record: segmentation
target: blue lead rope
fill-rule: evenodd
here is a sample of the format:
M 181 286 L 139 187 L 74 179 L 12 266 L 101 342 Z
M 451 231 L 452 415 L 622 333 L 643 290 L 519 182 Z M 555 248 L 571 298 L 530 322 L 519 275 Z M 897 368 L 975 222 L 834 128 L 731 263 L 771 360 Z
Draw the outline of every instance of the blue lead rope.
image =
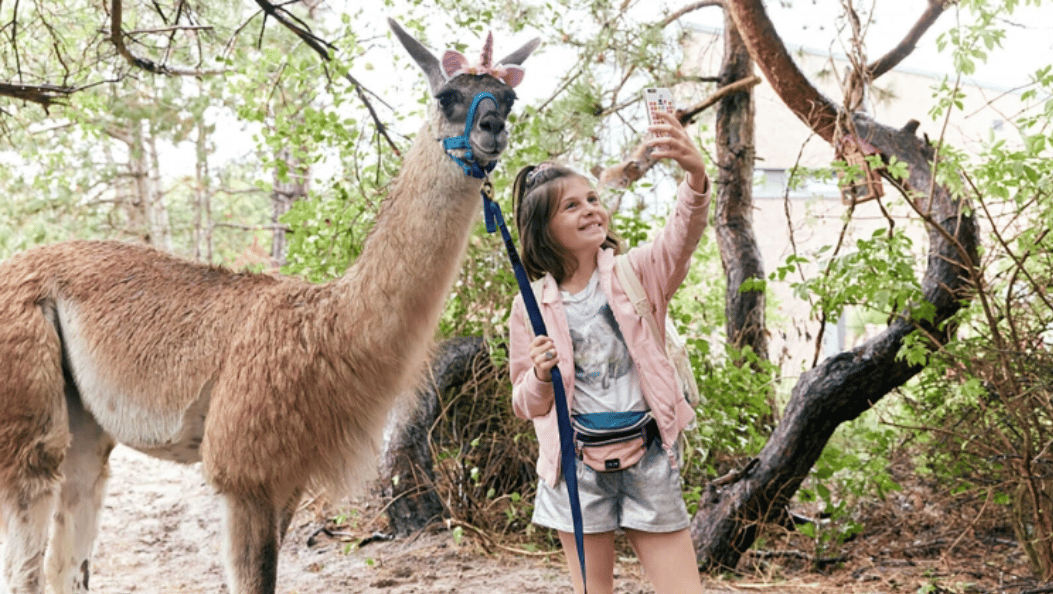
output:
M 470 141 L 470 133 L 475 119 L 478 106 L 483 99 L 488 99 L 497 104 L 497 100 L 491 93 L 481 92 L 474 97 L 466 119 L 464 135 L 443 139 L 442 143 L 447 155 L 461 167 L 465 175 L 484 180 L 481 191 L 484 209 L 484 216 L 487 232 L 491 234 L 500 228 L 519 288 L 533 328 L 534 335 L 547 335 L 545 325 L 527 275 L 498 205 L 493 199 L 493 188 L 487 174 L 497 165 L 495 161 L 482 168 L 473 153 Z M 587 593 L 582 516 L 576 474 L 576 454 L 574 448 L 574 436 L 561 374 L 557 366 L 551 372 L 560 441 L 561 464 L 569 495 L 574 533 L 584 592 Z M 450 151 L 459 149 L 466 150 L 461 158 Z
M 587 593 L 582 515 L 580 505 L 576 472 L 576 456 L 574 445 L 573 432 L 563 383 L 558 366 L 551 369 L 551 379 L 555 395 L 554 401 L 560 440 L 561 464 L 569 495 L 576 547 L 580 565 L 583 587 Z M 499 226 L 514 271 L 521 295 L 535 335 L 547 335 L 546 328 L 528 277 L 520 259 L 503 217 L 499 206 L 493 199 L 493 188 L 488 179 L 484 179 L 482 193 L 487 232 L 493 234 Z

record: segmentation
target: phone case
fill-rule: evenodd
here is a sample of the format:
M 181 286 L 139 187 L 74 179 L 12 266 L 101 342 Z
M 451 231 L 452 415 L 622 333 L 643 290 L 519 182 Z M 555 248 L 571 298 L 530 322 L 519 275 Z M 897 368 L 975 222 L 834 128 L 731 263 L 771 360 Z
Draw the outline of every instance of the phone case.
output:
M 655 114 L 659 111 L 663 111 L 673 113 L 675 109 L 671 92 L 669 88 L 645 88 L 644 92 L 644 96 L 647 107 L 648 123 L 654 125 L 657 121 L 657 117 Z

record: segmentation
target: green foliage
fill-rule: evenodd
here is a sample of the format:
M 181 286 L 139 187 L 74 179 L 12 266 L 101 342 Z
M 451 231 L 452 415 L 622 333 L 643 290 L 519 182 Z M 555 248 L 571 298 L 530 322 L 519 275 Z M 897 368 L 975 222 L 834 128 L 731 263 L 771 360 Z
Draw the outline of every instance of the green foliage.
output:
M 748 349 L 738 350 L 726 344 L 724 298 L 726 282 L 722 273 L 717 243 L 707 235 L 702 240 L 693 256 L 688 276 L 670 304 L 669 315 L 676 323 L 685 342 L 699 386 L 700 401 L 696 408 L 697 422 L 682 434 L 684 483 L 688 486 L 685 496 L 692 514 L 696 510 L 702 487 L 708 480 L 725 472 L 737 461 L 757 453 L 771 430 L 771 405 L 779 371 L 777 366 Z M 646 219 L 641 212 L 622 213 L 614 218 L 617 230 L 629 247 L 644 242 L 665 223 L 663 219 Z
M 314 195 L 306 199 L 295 202 L 280 221 L 290 229 L 287 263 L 282 272 L 300 276 L 314 282 L 325 282 L 340 276 L 357 257 L 361 251 L 363 241 L 375 218 L 376 208 L 374 203 L 361 199 L 353 199 L 345 186 L 334 182 L 329 192 Z
M 518 287 L 499 234 L 487 235 L 481 223 L 469 244 L 467 257 L 454 291 L 447 300 L 447 307 L 440 324 L 440 332 L 446 336 L 479 335 L 489 338 L 495 348 L 492 356 L 503 357 L 501 347 L 508 336 L 507 322 L 513 297 L 518 293 Z
M 988 231 L 982 261 L 970 274 L 976 294 L 949 324 L 957 330 L 957 340 L 935 350 L 928 336 L 919 334 L 905 346 L 902 355 L 912 362 L 926 365 L 917 382 L 908 389 L 903 423 L 926 428 L 924 461 L 928 471 L 960 497 L 983 496 L 996 515 L 1013 527 L 1036 575 L 1045 580 L 1053 576 L 1053 534 L 1046 504 L 1053 493 L 1049 470 L 1048 445 L 1053 442 L 1053 391 L 1053 304 L 1048 297 L 1048 288 L 1053 282 L 1053 263 L 1045 246 L 1053 229 L 1051 141 L 1047 120 L 1040 114 L 1050 110 L 1048 101 L 1014 122 L 1020 134 L 1016 142 L 993 138 L 963 180 L 975 204 L 974 213 Z M 1046 69 L 1038 71 L 1031 99 L 1049 95 L 1053 85 Z
M 981 156 L 971 159 L 960 148 L 937 142 L 936 182 L 971 200 L 987 237 L 972 296 L 959 316 L 945 324 L 959 337 L 948 345 L 934 345 L 931 336 L 920 332 L 908 338 L 899 356 L 925 370 L 902 391 L 906 398 L 882 403 L 875 418 L 865 417 L 840 427 L 798 493 L 798 501 L 827 516 L 824 521 L 801 529 L 814 541 L 817 556 L 829 554 L 862 528 L 854 512 L 865 497 L 882 498 L 899 486 L 886 470 L 891 453 L 900 451 L 908 440 L 922 453 L 922 470 L 947 485 L 957 498 L 987 498 L 987 507 L 1013 526 L 1039 577 L 1049 580 L 1052 564 L 1048 517 L 1042 509 L 1051 492 L 1044 449 L 1053 439 L 1048 386 L 1052 385 L 1053 310 L 1044 295 L 1051 282 L 1049 259 L 1040 244 L 1050 231 L 1050 149 L 1047 113 L 1051 106 L 1034 99 L 1049 96 L 1048 69 L 1038 70 L 1035 89 L 1024 93 L 1040 106 L 1014 121 L 1020 139 L 994 138 Z M 932 307 L 921 298 L 919 281 L 915 279 L 918 255 L 899 226 L 856 242 L 848 253 L 836 253 L 830 248 L 791 257 L 771 274 L 768 283 L 790 280 L 798 295 L 809 299 L 827 320 L 851 309 L 886 318 L 909 307 L 914 321 L 931 320 Z M 947 40 L 961 47 L 956 59 L 964 74 L 1001 39 L 1000 33 L 964 28 L 948 34 Z M 950 80 L 935 87 L 936 107 L 930 115 L 950 119 L 965 107 L 963 92 Z M 888 163 L 892 175 L 903 178 L 907 173 L 902 163 Z
M 861 419 L 841 426 L 824 450 L 796 495 L 796 499 L 810 509 L 818 519 L 814 522 L 798 526 L 798 530 L 813 541 L 815 559 L 836 556 L 844 543 L 861 533 L 865 527 L 861 522 L 859 510 L 865 500 L 874 497 L 882 499 L 891 492 L 899 490 L 900 486 L 889 473 L 890 454 L 899 450 L 898 432 L 887 426 L 878 425 L 873 420 Z
M 650 223 L 641 216 L 639 209 L 628 212 L 624 210 L 620 210 L 612 214 L 612 225 L 616 230 L 627 248 L 633 246 L 646 242 L 652 231 Z
M 711 352 L 709 342 L 695 338 L 688 338 L 688 347 L 699 384 L 701 399 L 696 409 L 697 423 L 682 434 L 684 445 L 684 468 L 685 484 L 699 486 L 727 471 L 741 460 L 756 454 L 770 435 L 772 414 L 771 405 L 779 370 L 773 363 L 761 359 L 749 349 L 739 351 L 730 347 Z M 695 508 L 689 505 L 689 510 L 694 512 Z
M 828 319 L 837 319 L 850 307 L 879 313 L 889 316 L 908 308 L 913 318 L 919 320 L 931 319 L 933 308 L 923 297 L 915 269 L 917 259 L 912 241 L 904 229 L 877 229 L 870 237 L 857 240 L 852 251 L 839 255 L 833 254 L 834 246 L 824 245 L 810 255 L 792 254 L 769 275 L 769 282 L 788 282 L 797 296 L 815 303 L 818 311 Z M 812 275 L 802 273 L 813 260 L 820 266 L 822 274 Z M 755 281 L 745 287 L 752 288 L 761 286 L 761 281 Z
M 69 98 L 69 105 L 52 106 L 47 113 L 34 107 L 4 105 L 4 137 L 11 142 L 7 153 L 18 173 L 9 186 L 8 220 L 1 220 L 4 253 L 43 243 L 72 238 L 148 238 L 160 247 L 188 256 L 214 260 L 231 258 L 249 243 L 246 230 L 265 223 L 268 217 L 253 200 L 251 181 L 258 173 L 250 159 L 236 158 L 229 144 L 221 158 L 208 154 L 217 143 L 216 120 L 231 120 L 224 73 L 197 78 L 146 75 L 130 66 L 110 48 L 108 36 L 98 34 L 100 22 L 109 26 L 107 14 L 96 4 L 65 0 L 40 6 L 40 11 L 20 11 L 17 42 L 3 47 L 0 54 L 15 50 L 32 61 L 21 61 L 22 74 L 38 73 L 55 78 L 30 81 L 84 87 Z M 192 15 L 182 11 L 177 19 L 205 19 L 211 35 L 189 35 L 149 3 L 124 2 L 124 30 L 142 30 L 127 41 L 140 57 L 174 67 L 208 71 L 223 53 L 221 67 L 238 63 L 246 76 L 254 72 L 234 32 L 240 23 L 240 10 L 228 6 L 197 7 Z M 196 177 L 192 156 L 188 168 L 182 162 L 200 138 L 203 150 L 197 163 L 204 166 Z M 99 86 L 100 78 L 115 81 Z M 145 189 L 134 180 L 146 180 Z

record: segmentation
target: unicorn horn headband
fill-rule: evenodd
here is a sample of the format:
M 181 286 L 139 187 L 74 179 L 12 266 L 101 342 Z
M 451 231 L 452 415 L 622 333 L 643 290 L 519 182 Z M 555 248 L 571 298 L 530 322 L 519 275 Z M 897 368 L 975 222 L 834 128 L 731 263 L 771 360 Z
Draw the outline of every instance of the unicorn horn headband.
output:
M 524 79 L 525 71 L 520 65 L 492 65 L 493 37 L 491 31 L 487 37 L 479 64 L 470 64 L 469 60 L 462 54 L 454 50 L 447 50 L 444 54 L 442 60 L 442 67 L 448 81 L 460 74 L 489 75 L 502 81 L 512 89 Z

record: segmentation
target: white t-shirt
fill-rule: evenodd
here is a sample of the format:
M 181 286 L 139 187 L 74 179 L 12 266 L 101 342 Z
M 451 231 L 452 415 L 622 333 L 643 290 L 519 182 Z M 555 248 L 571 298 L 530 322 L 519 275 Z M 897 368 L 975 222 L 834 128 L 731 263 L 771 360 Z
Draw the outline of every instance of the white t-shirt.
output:
M 643 397 L 637 371 L 604 293 L 599 287 L 599 270 L 591 278 L 586 288 L 577 294 L 561 292 L 573 346 L 575 367 L 575 390 L 571 413 L 575 415 L 608 412 L 648 411 L 649 407 Z

